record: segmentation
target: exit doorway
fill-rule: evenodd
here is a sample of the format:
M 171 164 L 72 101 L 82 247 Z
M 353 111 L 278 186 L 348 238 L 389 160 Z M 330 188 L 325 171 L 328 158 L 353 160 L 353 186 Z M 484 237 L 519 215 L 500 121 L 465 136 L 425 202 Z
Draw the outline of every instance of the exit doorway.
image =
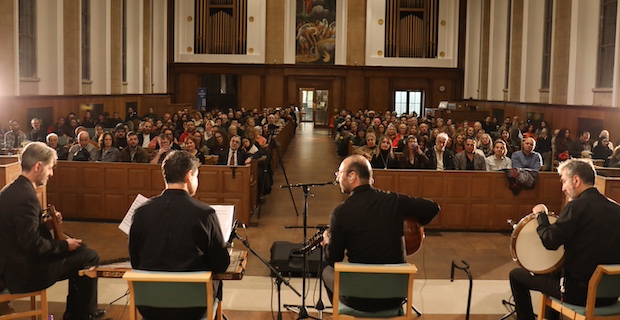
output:
M 299 88 L 299 94 L 301 110 L 301 122 L 312 122 L 315 127 L 328 127 L 329 90 L 325 89 L 307 88 Z

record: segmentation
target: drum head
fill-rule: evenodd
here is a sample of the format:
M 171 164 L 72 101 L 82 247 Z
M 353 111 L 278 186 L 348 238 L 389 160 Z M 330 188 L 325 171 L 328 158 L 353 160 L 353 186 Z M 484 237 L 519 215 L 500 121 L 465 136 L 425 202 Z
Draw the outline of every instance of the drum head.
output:
M 527 216 L 520 221 L 513 233 L 511 248 L 511 252 L 515 261 L 524 268 L 529 271 L 536 274 L 544 274 L 552 272 L 558 269 L 563 264 L 564 250 L 564 246 L 559 247 L 557 250 L 547 250 L 544 246 L 536 230 L 539 225 L 534 216 Z M 557 216 L 549 216 L 550 223 L 555 223 L 557 220 Z

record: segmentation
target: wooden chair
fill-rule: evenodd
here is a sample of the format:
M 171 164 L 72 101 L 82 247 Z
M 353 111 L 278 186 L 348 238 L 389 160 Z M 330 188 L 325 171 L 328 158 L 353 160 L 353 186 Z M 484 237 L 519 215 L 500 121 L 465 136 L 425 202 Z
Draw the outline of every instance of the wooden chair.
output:
M 212 275 L 210 271 L 187 272 L 161 272 L 137 270 L 133 270 L 125 273 L 123 277 L 128 283 L 130 298 L 130 320 L 137 320 L 137 305 L 167 308 L 207 307 L 205 319 L 212 320 L 215 316 L 221 320 L 221 305 L 218 303 L 216 308 L 214 297 L 212 281 Z
M 405 264 L 398 264 L 388 265 L 336 263 L 334 267 L 333 320 L 344 319 L 379 318 L 398 320 L 413 319 L 412 301 L 413 297 L 413 282 L 417 269 L 415 265 Z M 405 313 L 401 306 L 394 309 L 371 313 L 359 311 L 345 305 L 339 301 L 339 296 L 346 296 L 362 298 L 406 298 Z
M 620 320 L 620 300 L 613 305 L 604 307 L 595 307 L 596 298 L 616 297 L 620 295 L 620 265 L 599 265 L 593 274 L 589 281 L 586 305 L 586 307 L 563 303 L 552 297 L 542 294 L 538 319 L 541 320 L 545 318 L 546 307 L 548 306 L 570 319 L 577 320 Z
M 0 293 L 0 303 L 4 303 L 20 299 L 29 297 L 31 302 L 31 306 L 30 310 L 12 313 L 0 316 L 0 320 L 16 319 L 20 319 L 26 317 L 32 317 L 33 320 L 39 319 L 46 320 L 48 319 L 48 302 L 47 300 L 46 289 L 38 291 L 28 293 L 14 294 L 9 293 L 7 289 L 1 292 Z M 37 296 L 39 296 L 40 303 L 39 308 L 37 308 Z

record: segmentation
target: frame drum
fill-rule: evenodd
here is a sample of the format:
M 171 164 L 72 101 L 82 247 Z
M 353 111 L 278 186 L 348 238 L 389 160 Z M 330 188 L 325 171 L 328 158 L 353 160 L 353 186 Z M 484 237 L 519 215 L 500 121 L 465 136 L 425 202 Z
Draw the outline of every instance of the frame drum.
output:
M 525 269 L 535 274 L 547 274 L 556 271 L 562 266 L 564 259 L 564 245 L 560 246 L 557 250 L 549 250 L 545 248 L 537 232 L 538 223 L 535 213 L 530 213 L 521 219 L 515 226 L 511 236 L 511 243 L 510 247 L 511 251 L 512 259 Z M 558 215 L 549 212 L 548 217 L 551 224 L 557 221 Z

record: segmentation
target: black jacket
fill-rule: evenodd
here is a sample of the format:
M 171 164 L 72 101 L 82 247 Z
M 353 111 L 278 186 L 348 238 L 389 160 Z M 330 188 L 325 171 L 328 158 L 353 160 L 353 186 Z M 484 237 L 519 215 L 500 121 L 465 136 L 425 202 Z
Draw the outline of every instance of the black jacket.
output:
M 41 206 L 31 181 L 20 175 L 14 182 L 4 187 L 0 193 L 0 273 L 5 286 L 13 293 L 19 293 L 30 292 L 46 288 L 55 283 L 60 276 L 61 265 L 65 257 L 69 254 L 67 242 L 62 240 L 54 240 L 43 221 Z
M 454 159 L 455 155 L 450 149 L 446 148 L 443 154 L 443 158 L 444 170 L 456 170 L 455 160 Z M 429 164 L 427 169 L 436 170 L 437 164 L 437 159 L 436 154 L 434 146 L 427 151 L 427 156 L 429 159 Z
M 567 203 L 555 224 L 550 224 L 546 215 L 539 215 L 538 220 L 539 224 L 537 231 L 541 238 L 544 245 L 547 249 L 554 250 L 563 244 L 565 249 L 564 269 L 566 278 L 566 290 L 567 294 L 582 296 L 584 304 L 587 293 L 588 282 L 598 264 L 620 264 L 620 233 L 618 229 L 620 222 L 620 205 L 610 200 L 600 193 L 595 187 L 586 190 L 577 198 Z

